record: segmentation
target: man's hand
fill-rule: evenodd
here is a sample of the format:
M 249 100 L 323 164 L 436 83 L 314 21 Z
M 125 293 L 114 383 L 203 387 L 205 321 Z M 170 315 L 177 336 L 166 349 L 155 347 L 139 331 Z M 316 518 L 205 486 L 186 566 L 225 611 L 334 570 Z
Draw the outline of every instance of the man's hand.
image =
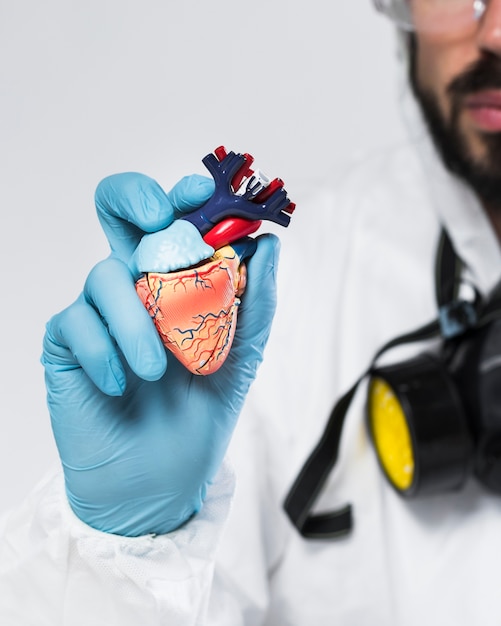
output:
M 197 176 L 185 178 L 167 194 L 153 180 L 138 174 L 122 174 L 105 179 L 98 187 L 95 200 L 99 216 L 113 253 L 92 270 L 78 301 L 48 321 L 42 362 L 45 366 L 49 408 L 56 441 L 64 469 L 67 494 L 72 508 L 83 521 L 102 531 L 131 536 L 172 531 L 182 524 L 202 507 L 207 484 L 214 478 L 221 463 L 247 392 L 262 358 L 275 308 L 275 273 L 279 241 L 272 235 L 260 236 L 254 256 L 247 262 L 248 280 L 240 311 L 234 342 L 229 356 L 221 369 L 209 376 L 193 376 L 165 350 L 149 315 L 138 298 L 128 262 L 143 235 L 165 228 L 177 218 L 204 203 L 213 192 L 213 181 Z

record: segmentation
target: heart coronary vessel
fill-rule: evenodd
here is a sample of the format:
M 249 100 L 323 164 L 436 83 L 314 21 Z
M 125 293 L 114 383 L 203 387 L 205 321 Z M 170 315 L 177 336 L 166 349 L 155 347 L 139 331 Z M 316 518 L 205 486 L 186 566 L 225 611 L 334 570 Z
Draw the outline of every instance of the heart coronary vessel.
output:
M 207 375 L 217 371 L 224 362 L 232 344 L 237 321 L 237 315 L 241 295 L 245 288 L 246 273 L 245 264 L 240 262 L 240 257 L 230 245 L 217 250 L 210 259 L 198 266 L 170 273 L 146 273 L 136 283 L 137 292 L 150 314 L 165 345 L 188 370 L 195 374 Z

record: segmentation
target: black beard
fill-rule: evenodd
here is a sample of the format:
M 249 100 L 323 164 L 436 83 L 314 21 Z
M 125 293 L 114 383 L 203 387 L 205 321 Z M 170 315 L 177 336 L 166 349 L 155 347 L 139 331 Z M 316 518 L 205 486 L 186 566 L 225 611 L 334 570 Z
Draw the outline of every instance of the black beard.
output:
M 494 210 L 501 211 L 501 133 L 485 133 L 482 137 L 485 148 L 485 155 L 480 159 L 473 156 L 468 146 L 468 142 L 460 128 L 459 118 L 464 97 L 485 89 L 501 89 L 501 60 L 491 54 L 486 54 L 468 68 L 448 85 L 447 92 L 451 101 L 451 113 L 449 121 L 444 118 L 435 95 L 418 84 L 416 68 L 416 40 L 413 36 L 410 40 L 410 80 L 413 92 L 418 102 L 436 148 L 448 170 L 466 182 L 470 186 L 485 205 Z

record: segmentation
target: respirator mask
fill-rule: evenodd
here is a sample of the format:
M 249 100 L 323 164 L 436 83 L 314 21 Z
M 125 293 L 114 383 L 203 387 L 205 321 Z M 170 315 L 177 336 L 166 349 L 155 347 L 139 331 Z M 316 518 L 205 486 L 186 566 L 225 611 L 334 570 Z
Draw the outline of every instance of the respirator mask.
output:
M 475 326 L 456 337 L 444 340 L 437 352 L 423 353 L 405 362 L 371 370 L 367 408 L 369 429 L 380 464 L 388 480 L 399 493 L 407 497 L 460 488 L 471 474 L 490 489 L 501 494 L 501 319 L 495 319 Z M 501 292 L 499 288 L 492 295 L 501 302 Z
M 438 249 L 436 267 L 436 289 L 439 314 L 437 319 L 414 331 L 391 340 L 380 349 L 367 370 L 334 406 L 322 437 L 304 465 L 286 499 L 285 510 L 303 536 L 311 538 L 325 538 L 345 534 L 351 530 L 353 522 L 351 506 L 323 514 L 310 514 L 311 509 L 337 459 L 344 419 L 360 383 L 368 377 L 367 420 L 368 428 L 381 469 L 394 489 L 405 498 L 459 489 L 471 475 L 495 494 L 501 494 L 501 283 L 483 300 L 473 288 L 471 300 L 458 297 L 462 263 L 455 253 L 448 235 L 443 231 Z M 434 339 L 434 348 L 423 351 L 409 360 L 385 366 L 377 365 L 381 356 L 394 347 Z

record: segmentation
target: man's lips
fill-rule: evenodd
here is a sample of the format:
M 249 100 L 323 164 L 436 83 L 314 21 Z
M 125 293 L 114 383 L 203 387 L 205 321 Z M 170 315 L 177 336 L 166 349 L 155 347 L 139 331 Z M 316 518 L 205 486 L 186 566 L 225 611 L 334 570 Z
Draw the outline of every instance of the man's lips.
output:
M 492 133 L 501 132 L 501 90 L 488 90 L 473 94 L 465 98 L 464 105 L 475 127 L 482 132 Z

